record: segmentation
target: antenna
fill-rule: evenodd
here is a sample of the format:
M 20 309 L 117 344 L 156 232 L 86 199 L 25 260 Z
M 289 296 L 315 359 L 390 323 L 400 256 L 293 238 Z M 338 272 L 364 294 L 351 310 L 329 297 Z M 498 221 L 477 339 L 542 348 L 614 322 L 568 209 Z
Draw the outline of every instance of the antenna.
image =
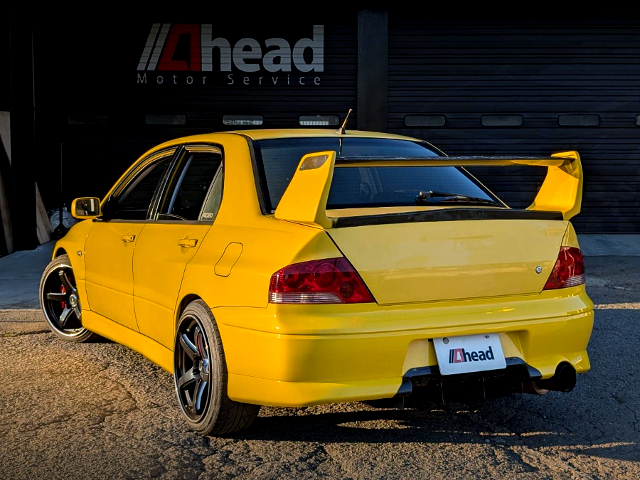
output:
M 345 131 L 346 127 L 349 117 L 352 112 L 352 109 L 350 108 L 341 126 L 337 131 L 336 133 L 341 135 L 345 134 Z

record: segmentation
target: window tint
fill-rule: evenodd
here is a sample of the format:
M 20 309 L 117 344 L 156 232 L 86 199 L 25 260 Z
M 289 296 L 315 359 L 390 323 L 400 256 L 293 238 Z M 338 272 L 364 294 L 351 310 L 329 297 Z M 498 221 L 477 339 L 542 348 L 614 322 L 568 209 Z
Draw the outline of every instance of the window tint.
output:
M 335 168 L 334 175 L 326 208 L 340 208 L 372 206 L 392 206 L 415 205 L 415 199 L 419 192 L 435 191 L 458 194 L 492 200 L 483 189 L 476 185 L 461 171 L 457 167 L 446 166 L 442 167 L 379 167 Z
M 221 183 L 223 174 L 219 174 L 220 180 L 215 184 L 216 188 L 209 191 L 217 171 L 221 171 L 222 157 L 217 153 L 205 152 L 207 153 L 187 153 L 184 157 L 159 211 L 158 219 L 173 220 L 206 220 L 213 219 L 218 210 L 222 192 Z M 206 206 L 203 210 L 206 198 Z
M 266 190 L 266 199 L 267 207 L 274 211 L 286 189 L 302 157 L 306 154 L 326 150 L 340 151 L 342 156 L 389 158 L 411 157 L 418 158 L 438 156 L 426 144 L 405 140 L 390 139 L 348 138 L 342 140 L 342 147 L 338 138 L 308 138 L 296 138 L 265 140 L 253 142 L 257 161 L 264 174 L 264 186 Z
M 172 156 L 167 156 L 151 164 L 145 168 L 132 179 L 118 196 L 109 202 L 105 216 L 110 219 L 143 220 L 147 219 L 147 213 L 154 194 L 162 175 Z

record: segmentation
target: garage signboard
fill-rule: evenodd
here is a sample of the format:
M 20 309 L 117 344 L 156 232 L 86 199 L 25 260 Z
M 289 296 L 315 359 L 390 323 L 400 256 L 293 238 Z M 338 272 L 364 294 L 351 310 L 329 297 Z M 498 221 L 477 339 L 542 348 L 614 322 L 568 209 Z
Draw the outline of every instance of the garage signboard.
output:
M 289 41 L 283 38 L 270 38 L 263 40 L 245 37 L 234 42 L 216 35 L 212 24 L 185 24 L 153 23 L 138 63 L 137 84 L 205 85 L 209 84 L 222 85 L 284 86 L 293 84 L 306 85 L 320 85 L 321 79 L 320 75 L 324 70 L 324 25 L 314 25 L 309 37 Z

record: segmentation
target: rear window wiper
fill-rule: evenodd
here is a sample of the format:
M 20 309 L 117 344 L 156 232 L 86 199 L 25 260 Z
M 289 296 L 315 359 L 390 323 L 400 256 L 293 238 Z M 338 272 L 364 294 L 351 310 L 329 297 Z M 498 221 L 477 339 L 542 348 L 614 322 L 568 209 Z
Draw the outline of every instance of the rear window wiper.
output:
M 435 191 L 422 192 L 421 190 L 415 198 L 416 205 L 440 204 L 453 203 L 458 203 L 482 205 L 490 205 L 503 207 L 499 203 L 489 199 L 464 195 L 460 194 Z

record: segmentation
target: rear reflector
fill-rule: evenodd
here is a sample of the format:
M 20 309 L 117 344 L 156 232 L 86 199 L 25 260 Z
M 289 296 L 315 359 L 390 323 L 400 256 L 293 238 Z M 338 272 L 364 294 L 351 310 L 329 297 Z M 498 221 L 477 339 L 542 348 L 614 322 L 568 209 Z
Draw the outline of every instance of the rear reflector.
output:
M 579 248 L 573 247 L 561 247 L 558 258 L 550 275 L 545 285 L 544 290 L 564 288 L 580 285 L 585 283 L 583 254 Z
M 375 301 L 361 278 L 345 257 L 339 257 L 293 264 L 279 270 L 272 275 L 269 290 L 269 303 L 305 304 L 367 303 Z

